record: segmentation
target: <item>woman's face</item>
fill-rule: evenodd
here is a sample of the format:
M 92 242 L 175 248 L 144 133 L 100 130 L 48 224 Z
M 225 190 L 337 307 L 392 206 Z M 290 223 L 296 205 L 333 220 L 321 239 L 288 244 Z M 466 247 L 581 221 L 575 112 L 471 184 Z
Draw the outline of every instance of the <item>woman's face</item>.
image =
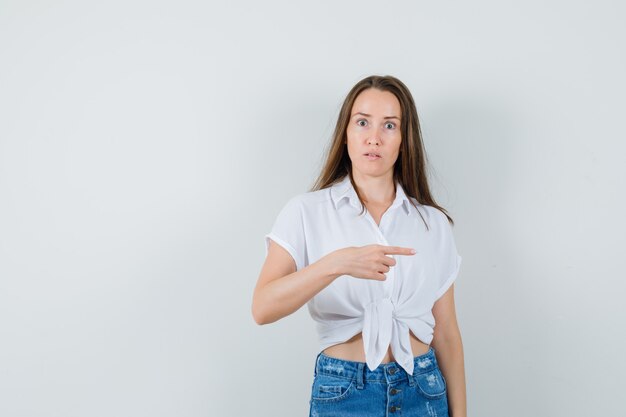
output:
M 399 153 L 402 138 L 400 128 L 401 106 L 394 94 L 369 87 L 358 95 L 353 105 L 347 129 L 347 144 L 349 156 L 352 162 L 352 169 L 361 175 L 376 176 L 393 175 L 393 167 Z M 367 153 L 377 153 L 380 157 L 367 156 Z

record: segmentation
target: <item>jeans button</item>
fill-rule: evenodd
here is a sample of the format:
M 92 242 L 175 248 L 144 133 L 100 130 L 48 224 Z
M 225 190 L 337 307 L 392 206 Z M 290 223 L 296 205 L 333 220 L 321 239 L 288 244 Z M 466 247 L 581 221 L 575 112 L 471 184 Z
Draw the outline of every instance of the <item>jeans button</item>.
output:
M 389 371 L 390 374 L 392 375 L 396 373 L 397 369 L 395 368 L 390 368 Z
M 397 394 L 398 392 L 398 390 L 394 388 L 393 387 L 390 391 L 390 394 L 393 395 Z

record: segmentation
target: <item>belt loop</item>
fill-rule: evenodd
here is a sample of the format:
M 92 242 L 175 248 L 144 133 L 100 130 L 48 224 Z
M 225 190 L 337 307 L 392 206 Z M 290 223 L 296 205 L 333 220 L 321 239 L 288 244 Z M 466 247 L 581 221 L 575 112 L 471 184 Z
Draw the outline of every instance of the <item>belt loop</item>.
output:
M 407 373 L 408 377 L 409 386 L 414 387 L 416 382 L 416 378 L 415 376 L 416 372 L 414 368 L 412 375 Z
M 317 370 L 320 356 L 323 351 L 320 351 L 317 355 L 315 360 L 314 375 L 314 379 L 317 375 Z
M 365 373 L 364 367 L 365 363 L 361 362 L 358 363 L 357 378 L 357 389 L 363 389 L 364 385 L 364 371 Z
M 408 380 L 409 385 L 410 387 L 414 387 L 416 383 L 416 378 L 417 368 L 418 366 L 416 362 L 416 357 L 413 357 L 412 359 L 414 364 L 412 374 L 408 374 L 408 372 L 406 372 Z

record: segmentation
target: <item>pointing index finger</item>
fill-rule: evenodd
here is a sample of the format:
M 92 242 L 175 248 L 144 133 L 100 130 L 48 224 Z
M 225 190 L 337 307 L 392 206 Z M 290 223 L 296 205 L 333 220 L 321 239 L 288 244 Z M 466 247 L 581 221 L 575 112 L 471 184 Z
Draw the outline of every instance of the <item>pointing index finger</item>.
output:
M 408 255 L 412 255 L 416 253 L 416 252 L 413 248 L 394 246 L 383 246 L 384 255 L 385 254 L 391 254 Z

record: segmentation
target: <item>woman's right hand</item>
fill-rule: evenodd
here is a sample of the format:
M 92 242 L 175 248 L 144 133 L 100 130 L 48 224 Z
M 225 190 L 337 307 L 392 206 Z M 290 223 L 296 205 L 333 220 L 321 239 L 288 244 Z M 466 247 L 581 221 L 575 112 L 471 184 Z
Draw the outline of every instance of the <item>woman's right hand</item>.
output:
M 386 274 L 390 269 L 390 267 L 396 265 L 396 260 L 386 254 L 399 255 L 414 255 L 412 248 L 401 247 L 397 246 L 388 246 L 377 244 L 371 244 L 366 246 L 356 247 L 348 247 L 336 250 L 330 253 L 324 257 L 334 271 L 337 276 L 345 275 L 349 275 L 357 278 L 370 279 L 382 281 L 386 280 Z

